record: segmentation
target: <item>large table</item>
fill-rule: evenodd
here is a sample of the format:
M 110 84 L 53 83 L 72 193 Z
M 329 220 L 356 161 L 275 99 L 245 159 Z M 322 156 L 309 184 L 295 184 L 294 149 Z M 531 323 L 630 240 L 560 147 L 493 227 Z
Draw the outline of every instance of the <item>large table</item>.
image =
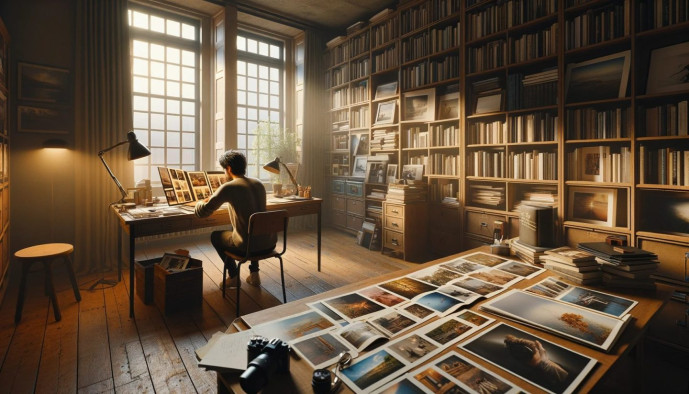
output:
M 627 326 L 610 353 L 606 353 L 521 324 L 480 310 L 480 306 L 485 300 L 472 305 L 469 309 L 491 317 L 500 322 L 504 322 L 558 344 L 598 360 L 598 364 L 577 388 L 576 392 L 590 392 L 606 373 L 624 356 L 629 354 L 634 348 L 636 360 L 640 361 L 643 356 L 643 338 L 649 322 L 669 299 L 672 289 L 668 286 L 659 284 L 655 291 L 615 291 L 588 286 L 583 286 L 632 299 L 639 302 L 630 312 L 634 320 Z M 242 321 L 246 328 L 308 310 L 307 304 L 316 301 L 347 293 L 419 270 L 459 256 L 481 251 L 489 253 L 489 247 L 481 247 L 420 265 L 415 268 L 398 271 L 360 282 L 309 297 L 243 316 Z M 263 392 L 281 392 L 312 393 L 311 380 L 313 370 L 306 362 L 292 358 L 290 376 L 275 375 Z M 460 351 L 464 356 L 484 366 L 493 372 L 517 384 L 529 392 L 543 392 L 543 390 L 465 352 Z M 218 373 L 218 393 L 243 392 L 239 384 L 239 374 L 231 373 Z M 533 278 L 523 280 L 510 288 L 526 288 L 553 274 L 547 271 Z M 458 349 L 455 344 L 433 358 L 438 358 L 449 351 Z M 642 379 L 643 373 L 637 373 L 633 378 Z M 352 392 L 344 386 L 342 392 Z
M 113 206 L 113 211 L 117 217 L 122 228 L 129 235 L 129 255 L 130 277 L 129 295 L 130 303 L 130 317 L 134 318 L 134 284 L 135 240 L 139 237 L 150 236 L 230 224 L 229 216 L 226 209 L 218 209 L 210 217 L 200 218 L 190 211 L 168 216 L 162 216 L 142 218 L 135 218 L 125 212 L 121 212 Z M 268 198 L 267 203 L 267 210 L 286 210 L 289 217 L 317 214 L 317 269 L 321 271 L 321 211 L 322 199 L 318 198 L 302 199 L 296 199 L 292 200 L 279 198 Z M 118 257 L 118 283 L 121 279 L 121 269 L 122 259 Z M 118 232 L 118 250 L 121 251 L 122 245 L 121 232 Z M 161 207 L 150 207 L 154 212 Z

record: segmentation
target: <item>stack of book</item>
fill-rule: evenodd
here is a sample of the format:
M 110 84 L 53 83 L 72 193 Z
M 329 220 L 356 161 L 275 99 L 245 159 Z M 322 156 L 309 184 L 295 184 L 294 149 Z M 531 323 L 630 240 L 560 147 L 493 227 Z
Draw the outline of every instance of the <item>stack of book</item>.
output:
M 523 243 L 518 238 L 510 239 L 510 246 L 513 253 L 523 261 L 532 264 L 543 264 L 541 259 L 544 255 L 546 251 L 552 249 L 548 247 L 538 247 Z
M 594 255 L 584 251 L 571 248 L 566 246 L 546 251 L 544 256 L 539 257 L 545 268 L 573 283 L 585 285 L 599 283 L 602 277 L 602 272 Z
M 651 289 L 655 289 L 655 282 L 650 276 L 656 270 L 658 263 L 656 254 L 638 248 L 627 246 L 616 246 L 610 245 L 604 242 L 580 243 L 578 248 L 594 255 L 602 270 L 602 278 L 603 284 L 613 287 Z
M 377 129 L 372 131 L 371 145 L 371 149 L 386 150 L 390 150 L 397 149 L 398 145 L 398 134 L 394 130 L 382 129 Z
M 427 185 L 425 184 L 418 185 L 390 184 L 386 196 L 386 201 L 401 202 L 405 203 L 410 202 L 426 201 L 427 193 Z
M 386 197 L 386 191 L 384 188 L 380 188 L 372 187 L 368 195 L 367 196 L 368 198 L 384 200 Z

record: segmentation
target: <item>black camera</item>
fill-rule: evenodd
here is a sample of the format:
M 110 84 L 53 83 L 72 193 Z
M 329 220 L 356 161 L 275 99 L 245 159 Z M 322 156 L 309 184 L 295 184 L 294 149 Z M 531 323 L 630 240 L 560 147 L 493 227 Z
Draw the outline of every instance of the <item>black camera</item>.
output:
M 250 339 L 247 347 L 248 359 L 249 360 L 247 368 L 240 377 L 240 384 L 243 390 L 248 393 L 255 393 L 265 386 L 274 373 L 278 373 L 282 374 L 289 373 L 290 365 L 290 361 L 289 356 L 290 348 L 287 344 L 278 338 L 274 338 L 269 341 L 265 338 L 259 337 L 255 337 Z

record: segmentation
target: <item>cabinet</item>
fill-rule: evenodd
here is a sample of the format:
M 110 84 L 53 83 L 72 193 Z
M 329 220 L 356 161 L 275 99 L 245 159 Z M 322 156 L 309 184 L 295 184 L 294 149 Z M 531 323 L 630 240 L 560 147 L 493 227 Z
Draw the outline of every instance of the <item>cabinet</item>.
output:
M 4 294 L 7 287 L 6 282 L 10 260 L 10 179 L 9 175 L 10 143 L 9 129 L 10 123 L 9 101 L 10 97 L 9 84 L 9 59 L 10 37 L 3 21 L 0 18 L 0 301 L 4 298 Z
M 427 204 L 424 202 L 404 204 L 385 202 L 383 204 L 383 251 L 410 261 L 421 261 L 427 257 L 428 247 L 428 234 L 427 230 L 428 216 Z

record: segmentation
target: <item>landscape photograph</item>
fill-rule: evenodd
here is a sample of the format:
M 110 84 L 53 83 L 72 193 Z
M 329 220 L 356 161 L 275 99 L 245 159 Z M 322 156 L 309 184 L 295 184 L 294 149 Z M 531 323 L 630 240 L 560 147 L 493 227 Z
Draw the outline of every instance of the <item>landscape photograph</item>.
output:
M 329 366 L 337 360 L 342 352 L 353 352 L 347 346 L 330 333 L 314 336 L 313 337 L 301 340 L 292 344 L 291 347 L 297 351 L 300 355 L 308 361 L 311 365 L 315 369 Z
M 449 282 L 462 276 L 462 274 L 449 270 L 438 267 L 430 267 L 430 268 L 423 270 L 411 275 L 411 277 L 437 286 L 441 286 L 446 284 Z
M 384 283 L 377 285 L 396 294 L 397 294 L 407 299 L 411 299 L 423 293 L 435 290 L 438 287 L 407 277 L 403 277 Z
M 483 369 L 477 365 L 462 357 L 457 352 L 451 352 L 434 364 L 439 368 L 476 392 L 484 394 L 504 394 L 509 392 L 514 389 L 512 385 L 506 382 L 499 377 Z
M 396 353 L 409 363 L 413 363 L 433 353 L 438 347 L 422 337 L 416 334 L 412 334 L 393 343 L 387 347 L 391 351 Z
M 444 376 L 437 370 L 433 368 L 424 368 L 418 372 L 414 373 L 414 378 L 427 388 L 431 393 L 458 394 L 462 394 L 467 392 Z
M 503 288 L 477 279 L 471 278 L 464 278 L 452 284 L 466 289 L 483 296 L 488 296 L 493 294 L 502 290 Z
M 460 273 L 465 274 L 484 268 L 484 266 L 479 264 L 474 263 L 460 259 L 442 264 L 440 266 Z
M 334 310 L 346 318 L 351 320 L 360 318 L 385 309 L 384 307 L 364 297 L 357 293 L 351 293 L 323 301 L 326 306 Z
M 381 329 L 390 336 L 393 336 L 417 324 L 418 322 L 399 312 L 396 311 L 377 318 L 371 319 L 370 323 Z
M 402 309 L 423 320 L 432 315 L 436 313 L 436 312 L 432 310 L 421 305 L 415 304 L 410 304 Z
M 358 388 L 360 390 L 365 390 L 375 384 L 381 383 L 390 379 L 398 371 L 405 367 L 405 364 L 397 358 L 389 353 L 386 349 L 382 349 L 369 355 L 347 368 L 343 369 L 339 374 L 352 383 L 347 386 Z
M 415 300 L 416 303 L 427 307 L 436 311 L 440 312 L 441 314 L 463 303 L 456 299 L 448 296 L 439 292 L 435 291 L 424 295 L 419 298 Z
M 450 319 L 443 323 L 423 334 L 424 335 L 438 343 L 445 345 L 453 341 L 469 331 L 472 327 L 453 319 Z
M 468 276 L 490 283 L 500 286 L 505 286 L 510 285 L 517 282 L 521 280 L 522 278 L 516 275 L 511 274 L 507 272 L 496 269 L 492 269 L 490 270 L 479 271 L 468 274 Z
M 508 260 L 493 255 L 481 252 L 477 252 L 469 255 L 463 256 L 461 258 L 467 261 L 482 265 L 484 266 L 493 267 L 499 264 L 506 262 Z
M 526 278 L 530 278 L 538 274 L 544 270 L 538 267 L 529 265 L 514 261 L 509 261 L 494 268 L 516 275 Z
M 310 311 L 299 314 L 290 316 L 284 319 L 276 320 L 256 326 L 254 329 L 257 335 L 261 335 L 267 338 L 279 338 L 285 341 L 290 341 L 315 332 L 329 328 L 334 326 L 334 323 L 322 315 L 315 311 Z
M 391 307 L 407 300 L 404 299 L 396 295 L 390 293 L 376 286 L 372 286 L 365 289 L 359 291 L 359 295 L 360 294 L 368 298 L 386 306 Z

